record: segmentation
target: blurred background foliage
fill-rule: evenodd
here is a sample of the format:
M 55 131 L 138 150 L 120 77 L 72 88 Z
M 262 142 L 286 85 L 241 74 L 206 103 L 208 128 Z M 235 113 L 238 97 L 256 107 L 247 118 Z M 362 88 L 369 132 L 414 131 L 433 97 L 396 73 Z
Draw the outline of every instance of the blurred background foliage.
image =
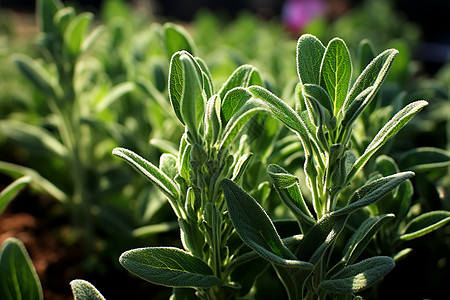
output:
M 182 131 L 168 102 L 167 83 L 170 56 L 179 45 L 167 45 L 165 38 L 172 28 L 187 31 L 193 40 L 188 42 L 194 55 L 203 58 L 209 67 L 216 86 L 220 86 L 239 65 L 250 64 L 259 69 L 268 88 L 290 104 L 295 105 L 294 89 L 298 80 L 294 61 L 296 40 L 303 33 L 311 33 L 324 42 L 336 36 L 345 40 L 354 58 L 362 39 L 368 39 L 377 54 L 388 47 L 400 50 L 381 92 L 371 111 L 375 117 L 367 116 L 366 121 L 356 125 L 363 135 L 371 136 L 379 130 L 373 121 L 384 115 L 387 119 L 403 105 L 417 99 L 425 99 L 431 104 L 410 123 L 383 151 L 401 164 L 405 150 L 420 147 L 436 147 L 450 151 L 450 32 L 446 23 L 450 8 L 447 0 L 419 1 L 357 0 L 221 1 L 192 0 L 132 1 L 115 0 L 95 1 L 64 1 L 66 6 L 74 6 L 77 14 L 87 10 L 95 14 L 94 25 L 104 27 L 104 31 L 91 49 L 76 61 L 73 85 L 79 99 L 89 108 L 80 120 L 80 127 L 89 128 L 90 158 L 84 162 L 91 197 L 89 213 L 93 219 L 95 241 L 89 261 L 84 263 L 84 272 L 104 276 L 110 271 L 127 273 L 118 266 L 117 259 L 120 253 L 133 247 L 176 243 L 178 238 L 174 218 L 163 196 L 135 172 L 111 155 L 111 150 L 118 146 L 134 150 L 157 165 L 162 152 L 177 152 Z M 59 140 L 55 116 L 48 104 L 48 97 L 22 75 L 13 58 L 15 53 L 23 53 L 42 62 L 51 62 L 45 67 L 54 72 L 51 60 L 39 44 L 39 31 L 34 17 L 35 1 L 18 0 L 0 4 L 0 118 L 0 160 L 4 163 L 25 167 L 36 172 L 70 197 L 75 185 L 66 164 L 48 151 L 48 145 L 26 134 L 27 128 L 13 132 L 5 124 L 15 121 L 40 129 Z M 414 253 L 389 274 L 381 288 L 379 297 L 394 295 L 412 299 L 437 296 L 445 290 L 445 279 L 449 279 L 450 227 L 445 228 L 411 244 Z M 287 169 L 302 162 L 301 146 L 283 128 L 276 131 L 273 119 L 255 119 L 249 130 L 252 143 L 258 145 L 260 135 L 274 139 L 273 147 L 261 146 L 260 160 L 253 161 L 243 185 L 253 186 L 267 182 L 264 164 L 282 162 Z M 420 168 L 413 180 L 415 191 L 413 202 L 424 210 L 450 209 L 450 175 L 448 165 Z M 54 195 L 32 183 L 25 200 L 19 196 L 9 211 L 20 211 L 25 206 L 51 208 L 39 216 L 68 223 L 71 208 L 53 200 Z M 286 215 L 275 194 L 261 187 L 265 208 L 281 218 Z M 2 187 L 23 174 L 7 172 L 9 165 L 2 165 Z M 109 95 L 107 109 L 97 111 L 92 108 Z M 78 244 L 78 234 L 64 236 L 66 245 Z M 97 284 L 107 298 L 113 287 Z M 354 62 L 354 76 L 358 75 L 361 67 Z M 261 286 L 261 290 L 270 294 L 270 289 Z

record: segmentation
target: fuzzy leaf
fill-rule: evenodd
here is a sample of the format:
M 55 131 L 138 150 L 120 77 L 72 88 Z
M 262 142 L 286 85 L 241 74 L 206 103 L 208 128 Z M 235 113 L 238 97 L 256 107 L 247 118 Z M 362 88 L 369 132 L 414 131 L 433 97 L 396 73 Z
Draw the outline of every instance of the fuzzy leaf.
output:
M 202 260 L 178 248 L 166 247 L 151 247 L 149 248 L 142 248 L 130 250 L 125 252 L 120 256 L 119 261 L 126 269 L 143 279 L 156 284 L 173 287 L 183 287 L 210 288 L 220 284 L 221 280 L 214 275 L 212 269 Z
M 105 300 L 105 299 L 102 295 L 90 282 L 83 280 L 72 280 L 70 283 L 73 295 L 74 295 L 74 300 Z
M 348 242 L 345 250 L 344 251 L 345 254 L 342 260 L 346 265 L 353 264 L 358 258 L 362 253 L 378 231 L 386 222 L 395 218 L 395 215 L 391 214 L 386 214 L 378 216 L 367 219 L 361 224 L 357 230 L 352 236 Z
M 0 192 L 0 216 L 4 210 L 7 206 L 17 195 L 27 184 L 31 182 L 31 180 L 32 180 L 30 176 L 23 176 L 16 180 L 10 184 Z
M 398 53 L 398 51 L 394 49 L 388 49 L 381 53 L 376 58 L 372 60 L 370 64 L 366 66 L 364 70 L 357 79 L 355 83 L 349 93 L 344 103 L 344 111 L 347 111 L 348 108 L 356 98 L 359 95 L 370 87 L 372 87 L 371 91 L 365 98 L 361 103 L 356 111 L 356 115 L 360 115 L 360 114 L 373 98 L 376 93 L 379 89 L 381 85 L 386 77 L 390 68 L 395 57 Z
M 125 160 L 144 175 L 150 180 L 156 184 L 160 189 L 170 200 L 174 200 L 178 199 L 179 195 L 179 191 L 176 184 L 169 177 L 150 162 L 130 150 L 122 148 L 115 148 L 112 153 L 117 156 Z
M 163 27 L 163 37 L 167 53 L 167 57 L 172 57 L 176 52 L 184 50 L 195 56 L 195 48 L 194 43 L 192 39 L 185 29 L 181 26 L 171 23 L 166 23 Z
M 168 176 L 169 178 L 174 179 L 175 177 L 178 173 L 178 167 L 177 165 L 178 161 L 177 157 L 172 154 L 167 153 L 163 153 L 160 157 L 159 168 L 162 172 Z
M 366 163 L 375 152 L 382 146 L 393 136 L 409 122 L 420 110 L 428 104 L 426 101 L 421 100 L 409 104 L 400 111 L 388 122 L 381 129 L 374 138 L 370 144 L 369 144 L 364 152 L 358 159 L 355 163 L 347 179 L 348 184 L 353 178 Z
M 43 291 L 38 276 L 30 258 L 23 244 L 19 239 L 13 238 L 7 238 L 3 244 L 0 253 L 0 298 L 5 300 L 28 299 L 43 299 Z
M 433 231 L 441 227 L 450 222 L 450 211 L 432 211 L 423 214 L 415 218 L 409 222 L 404 233 L 400 237 L 401 240 L 411 240 L 420 237 Z
M 334 105 L 333 110 L 336 116 L 342 107 L 347 95 L 349 89 L 352 72 L 352 67 L 350 55 L 346 45 L 342 39 L 334 38 L 329 43 L 326 48 L 321 67 L 321 74 L 323 82 L 322 86 L 325 86 L 329 94 Z
M 249 86 L 249 91 L 253 94 L 255 98 L 263 100 L 268 106 L 273 115 L 289 128 L 299 133 L 303 140 L 307 140 L 311 135 L 305 123 L 299 115 L 289 106 L 283 101 L 266 89 L 258 86 Z
M 254 67 L 250 65 L 242 65 L 235 70 L 230 76 L 220 89 L 218 93 L 220 97 L 220 99 L 224 100 L 227 93 L 231 90 L 237 87 L 247 88 L 252 85 L 262 85 L 262 83 L 258 70 Z
M 284 245 L 271 220 L 259 203 L 229 179 L 224 179 L 221 183 L 227 204 L 229 215 L 236 230 L 243 241 L 251 248 L 261 255 L 265 259 L 276 264 L 287 264 L 287 260 L 296 260 L 294 254 Z
M 352 294 L 363 290 L 372 285 L 385 276 L 390 271 L 394 268 L 395 264 L 392 258 L 385 256 L 378 256 L 369 258 L 358 263 L 345 267 L 339 272 L 319 284 L 319 288 L 330 292 L 342 294 Z
M 223 131 L 223 137 L 221 142 L 218 148 L 224 150 L 231 144 L 245 124 L 258 112 L 262 112 L 267 110 L 266 106 L 260 100 L 256 99 L 251 99 L 244 104 L 239 111 L 234 114 Z
M 311 122 L 314 122 L 318 129 L 328 124 L 330 120 L 333 113 L 333 105 L 330 98 L 325 90 L 321 87 L 317 85 L 307 84 L 303 86 L 303 94 L 308 111 Z
M 399 165 L 402 170 L 410 170 L 415 172 L 422 171 L 429 171 L 433 170 L 437 168 L 446 167 L 450 166 L 450 153 L 442 149 L 429 147 L 421 147 L 405 152 L 401 157 L 399 161 Z
M 245 172 L 246 169 L 249 164 L 251 158 L 253 154 L 252 153 L 248 153 L 241 156 L 233 167 L 233 173 L 231 179 L 232 180 L 235 182 L 237 182 Z
M 357 190 L 352 196 L 350 200 L 350 204 L 338 210 L 333 212 L 333 214 L 340 215 L 344 215 L 352 213 L 356 210 L 374 203 L 380 199 L 389 192 L 406 180 L 414 176 L 414 172 L 403 172 L 384 177 L 368 183 L 362 187 Z
M 303 34 L 299 39 L 297 45 L 297 51 L 296 55 L 297 59 L 297 71 L 300 82 L 302 85 L 307 84 L 315 84 L 320 85 L 320 69 L 325 49 L 324 45 L 316 37 L 309 34 Z
M 205 101 L 202 94 L 203 88 L 203 84 L 202 73 L 194 58 L 188 53 L 184 52 L 179 58 L 183 69 L 183 87 L 180 108 L 181 115 L 189 132 L 193 135 L 195 139 L 198 139 L 198 130 L 204 114 L 205 106 Z
M 171 58 L 169 69 L 169 73 L 168 90 L 169 98 L 173 109 L 176 115 L 180 122 L 184 125 L 185 123 L 181 114 L 180 107 L 183 92 L 184 84 L 183 66 L 180 60 L 180 56 L 184 53 L 180 51 L 173 54 Z
M 241 87 L 237 87 L 230 90 L 226 93 L 225 97 L 222 101 L 223 124 L 227 124 L 227 123 L 231 118 L 252 96 L 252 95 L 249 91 Z
M 300 188 L 298 181 L 298 178 L 290 174 L 285 170 L 279 166 L 272 164 L 268 166 L 267 171 L 268 174 L 272 180 L 276 189 L 280 196 L 280 197 L 285 204 L 291 211 L 297 219 L 299 223 L 303 233 L 307 232 L 309 228 L 313 226 L 316 222 L 314 218 L 309 210 L 303 197 Z
M 206 99 L 208 99 L 214 95 L 215 93 L 214 81 L 208 67 L 204 61 L 201 58 L 195 57 L 196 62 L 197 62 L 201 69 L 202 70 L 203 84 L 206 95 Z
M 344 227 L 347 221 L 347 215 L 340 215 L 326 214 L 319 220 L 316 223 L 304 236 L 302 240 L 301 240 L 297 249 L 296 256 L 301 260 L 307 261 L 315 265 L 320 261 L 327 250 L 332 244 L 333 246 L 335 240 Z
M 205 140 L 210 142 L 212 145 L 216 143 L 222 130 L 222 124 L 220 116 L 220 110 L 221 100 L 218 95 L 214 95 L 207 101 L 204 118 L 205 117 L 204 123 L 205 125 Z

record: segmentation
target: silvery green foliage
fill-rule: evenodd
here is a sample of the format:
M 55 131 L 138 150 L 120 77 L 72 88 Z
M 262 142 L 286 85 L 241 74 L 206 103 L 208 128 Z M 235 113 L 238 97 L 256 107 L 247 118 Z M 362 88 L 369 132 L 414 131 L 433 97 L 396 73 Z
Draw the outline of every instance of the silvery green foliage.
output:
M 301 233 L 295 244 L 288 247 L 280 237 L 271 219 L 257 201 L 232 181 L 225 179 L 222 183 L 229 213 L 234 226 L 242 240 L 260 256 L 274 267 L 287 292 L 290 299 L 339 298 L 341 294 L 352 295 L 369 287 L 386 275 L 395 265 L 392 256 L 397 259 L 404 251 L 396 254 L 392 248 L 384 252 L 389 256 L 376 256 L 361 260 L 361 255 L 378 232 L 383 229 L 383 225 L 394 219 L 394 241 L 411 239 L 427 233 L 450 221 L 448 212 L 442 211 L 426 213 L 410 221 L 406 226 L 402 223 L 410 207 L 412 189 L 409 180 L 415 174 L 410 171 L 401 172 L 395 167 L 387 168 L 358 187 L 363 177 L 361 172 L 371 157 L 392 137 L 412 119 L 428 103 L 422 100 L 408 104 L 385 123 L 361 153 L 352 148 L 353 131 L 354 125 L 373 100 L 385 79 L 397 52 L 394 48 L 387 50 L 375 57 L 363 70 L 356 80 L 352 82 L 352 61 L 345 42 L 338 38 L 332 39 L 326 47 L 314 36 L 306 34 L 299 38 L 297 46 L 297 66 L 299 81 L 297 88 L 297 106 L 295 110 L 268 90 L 259 86 L 248 87 L 254 99 L 262 100 L 270 112 L 297 135 L 305 151 L 304 171 L 309 198 L 305 199 L 301 190 L 298 178 L 278 165 L 269 165 L 267 171 L 281 199 L 296 218 Z M 349 219 L 356 215 L 363 215 L 364 221 L 354 231 L 342 253 L 342 260 L 335 262 L 331 258 L 341 232 L 347 229 Z M 376 209 L 380 200 L 395 197 L 394 206 L 387 209 Z M 372 214 L 359 214 L 362 210 Z
M 130 150 L 123 148 L 114 148 L 113 154 L 124 159 L 156 185 L 166 196 L 177 218 L 180 229 L 183 249 L 168 247 L 153 247 L 129 250 L 121 255 L 120 262 L 125 268 L 144 279 L 153 283 L 176 288 L 173 297 L 179 297 L 180 288 L 193 288 L 200 299 L 223 299 L 236 296 L 242 292 L 241 284 L 232 280 L 234 269 L 244 263 L 252 264 L 255 257 L 237 264 L 231 262 L 241 249 L 241 243 L 236 243 L 235 235 L 227 210 L 220 183 L 224 179 L 238 181 L 246 169 L 252 154 L 244 153 L 237 138 L 247 122 L 256 114 L 268 110 L 260 99 L 252 99 L 252 94 L 246 89 L 252 85 L 263 85 L 259 73 L 253 66 L 245 65 L 237 68 L 220 89 L 216 89 L 207 66 L 200 58 L 195 57 L 186 50 L 174 52 L 171 58 L 168 86 L 170 103 L 176 116 L 186 130 L 180 141 L 178 151 L 172 154 L 166 153 L 162 155 L 158 166 Z M 166 35 L 166 39 L 182 39 L 180 43 L 187 40 L 180 31 Z M 171 41 L 169 45 L 178 45 L 177 41 Z M 249 274 L 251 279 L 250 288 L 255 278 Z

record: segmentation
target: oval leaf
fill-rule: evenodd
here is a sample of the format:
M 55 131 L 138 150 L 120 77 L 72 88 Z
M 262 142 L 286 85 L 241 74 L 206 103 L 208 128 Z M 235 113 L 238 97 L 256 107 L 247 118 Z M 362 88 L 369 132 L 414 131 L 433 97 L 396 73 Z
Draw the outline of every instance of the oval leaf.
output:
M 400 236 L 400 239 L 405 240 L 411 240 L 420 237 L 433 231 L 441 227 L 450 222 L 450 211 L 431 211 L 433 212 L 428 212 L 421 215 L 415 218 L 409 222 L 405 231 L 404 234 Z
M 83 280 L 74 280 L 70 282 L 70 283 L 73 295 L 74 295 L 74 300 L 105 300 L 105 299 L 102 295 L 90 282 Z
M 344 215 L 349 214 L 360 208 L 364 207 L 376 202 L 389 192 L 406 180 L 414 176 L 414 172 L 403 172 L 384 177 L 368 183 L 362 187 L 357 190 L 352 196 L 350 200 L 350 204 L 332 213 L 336 215 Z
M 221 280 L 213 274 L 212 269 L 202 260 L 178 248 L 166 247 L 152 247 L 148 248 L 142 248 L 130 250 L 125 252 L 120 256 L 119 261 L 126 269 L 143 279 L 156 284 L 173 287 L 210 288 L 220 284 Z
M 288 260 L 295 260 L 296 258 L 292 252 L 284 245 L 271 220 L 259 203 L 229 179 L 224 179 L 221 183 L 224 194 L 227 204 L 229 215 L 236 230 L 243 241 L 250 247 L 261 255 L 265 259 L 273 263 L 285 265 Z
M 169 177 L 150 162 L 130 150 L 122 148 L 114 148 L 112 154 L 124 159 L 144 175 L 158 186 L 166 195 L 169 199 L 174 201 L 178 199 L 179 195 L 178 189 L 175 183 Z
M 0 254 L 0 298 L 5 300 L 26 299 L 43 299 L 43 291 L 38 276 L 30 258 L 22 242 L 15 238 L 8 238 L 3 244 Z
M 342 107 L 347 95 L 349 89 L 352 72 L 352 67 L 350 54 L 344 41 L 338 38 L 334 38 L 329 43 L 325 51 L 321 67 L 321 77 L 323 81 L 322 87 L 324 85 L 333 102 L 334 106 L 333 110 L 336 116 Z
M 348 184 L 353 178 L 366 163 L 375 152 L 382 146 L 393 136 L 409 122 L 414 116 L 429 103 L 423 100 L 419 100 L 409 104 L 401 110 L 387 123 L 380 130 L 369 145 L 367 147 L 362 155 L 358 158 L 349 174 L 347 180 Z
M 309 34 L 303 34 L 299 39 L 297 45 L 297 51 L 296 55 L 297 59 L 297 71 L 299 79 L 301 84 L 320 84 L 320 69 L 325 49 L 324 45 L 316 37 Z
M 163 36 L 166 49 L 168 57 L 172 57 L 172 55 L 178 51 L 184 50 L 195 55 L 195 47 L 191 37 L 183 27 L 172 23 L 166 23 L 163 27 Z
M 369 258 L 356 264 L 351 265 L 344 268 L 329 279 L 325 280 L 320 283 L 319 288 L 330 292 L 344 294 L 352 294 L 363 290 L 372 285 L 385 276 L 390 271 L 394 268 L 395 264 L 392 258 L 385 256 L 379 256 L 375 257 Z

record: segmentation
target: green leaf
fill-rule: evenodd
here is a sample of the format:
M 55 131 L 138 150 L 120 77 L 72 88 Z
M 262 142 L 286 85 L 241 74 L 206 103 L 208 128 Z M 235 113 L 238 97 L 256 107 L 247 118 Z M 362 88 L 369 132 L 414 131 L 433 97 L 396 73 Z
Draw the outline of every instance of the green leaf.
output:
M 410 170 L 415 172 L 424 171 L 431 171 L 437 168 L 447 167 L 450 166 L 450 152 L 446 151 L 442 149 L 430 147 L 421 147 L 413 149 L 402 154 L 401 158 L 399 160 L 399 165 L 402 170 Z
M 290 174 L 284 169 L 277 165 L 270 164 L 267 169 L 268 174 L 272 180 L 276 189 L 282 200 L 291 211 L 297 219 L 303 233 L 306 233 L 316 222 L 313 216 L 309 210 L 301 192 L 297 177 Z
M 265 259 L 272 263 L 284 265 L 288 264 L 288 262 L 296 259 L 293 253 L 284 245 L 271 220 L 259 203 L 239 187 L 232 180 L 224 179 L 221 183 L 224 194 L 227 204 L 228 211 L 234 227 L 243 241 L 251 248 L 261 255 Z
M 22 166 L 6 162 L 0 161 L 0 171 L 4 173 L 8 174 L 14 177 L 18 177 L 27 176 L 31 177 L 32 183 L 38 186 L 41 190 L 46 192 L 50 196 L 59 201 L 64 203 L 69 201 L 69 196 L 52 183 L 40 175 L 39 173 L 32 169 Z
M 299 39 L 297 45 L 297 51 L 296 55 L 297 59 L 297 71 L 300 82 L 302 85 L 309 84 L 315 84 L 320 85 L 320 69 L 325 49 L 324 45 L 316 37 L 309 34 L 303 34 Z
M 329 247 L 333 245 L 335 240 L 345 226 L 347 219 L 347 215 L 334 215 L 329 213 L 325 215 L 307 232 L 299 243 L 296 254 L 298 259 L 307 261 L 315 265 L 321 260 L 323 256 L 329 248 Z
M 245 172 L 253 155 L 252 153 L 248 153 L 243 155 L 242 155 L 237 161 L 235 165 L 233 167 L 233 173 L 231 179 L 232 180 L 235 182 L 237 182 Z
M 181 26 L 171 23 L 166 23 L 163 27 L 163 38 L 167 53 L 167 57 L 172 57 L 176 52 L 184 50 L 195 56 L 195 47 L 194 43 L 192 39 L 185 29 Z
M 226 93 L 225 97 L 222 102 L 222 106 L 223 124 L 226 124 L 231 118 L 252 96 L 252 95 L 249 91 L 241 87 L 237 87 L 230 90 Z
M 0 216 L 7 206 L 17 195 L 27 184 L 31 182 L 31 180 L 32 180 L 30 176 L 23 176 L 16 180 L 10 184 L 0 192 Z
M 368 105 L 372 100 L 378 91 L 386 77 L 394 59 L 398 52 L 396 49 L 388 49 L 376 57 L 363 71 L 358 78 L 347 96 L 343 106 L 343 115 L 342 128 L 339 135 L 342 137 L 350 127 L 351 125 Z
M 223 131 L 221 142 L 219 146 L 219 149 L 225 150 L 234 140 L 240 131 L 243 127 L 256 113 L 266 111 L 267 109 L 263 102 L 257 99 L 251 99 L 244 104 L 239 111 L 234 114 Z
M 199 134 L 198 130 L 201 122 L 202 122 L 205 108 L 205 100 L 203 97 L 203 86 L 202 73 L 200 68 L 193 57 L 185 51 L 179 58 L 183 68 L 183 90 L 180 105 L 180 112 L 187 128 L 197 141 L 199 141 Z
M 130 150 L 122 148 L 114 148 L 112 153 L 117 156 L 123 159 L 129 163 L 140 172 L 157 185 L 160 189 L 170 200 L 174 201 L 178 199 L 179 195 L 179 191 L 177 185 L 169 177 L 150 162 Z
M 374 203 L 380 199 L 389 192 L 406 180 L 414 176 L 414 172 L 403 172 L 384 177 L 381 178 L 368 183 L 362 187 L 355 191 L 355 192 L 352 196 L 348 205 L 344 207 L 331 213 L 338 215 L 350 214 L 356 210 Z
M 299 115 L 289 106 L 283 101 L 266 89 L 258 86 L 252 86 L 247 89 L 253 94 L 255 98 L 263 100 L 268 106 L 273 115 L 289 128 L 293 130 L 298 133 L 301 137 L 303 141 L 307 140 L 311 135 L 306 125 Z
M 84 12 L 74 17 L 68 26 L 64 34 L 64 41 L 68 50 L 71 54 L 76 56 L 80 54 L 82 45 L 88 29 L 94 17 L 92 13 Z
M 56 33 L 57 29 L 54 23 L 54 17 L 59 10 L 63 8 L 63 4 L 58 0 L 37 0 L 37 22 L 39 26 L 41 32 L 48 33 Z
M 348 108 L 356 98 L 359 95 L 365 90 L 370 87 L 374 87 L 372 91 L 366 98 L 358 111 L 358 115 L 370 101 L 378 90 L 386 77 L 390 68 L 395 57 L 398 53 L 398 51 L 394 49 L 388 49 L 380 54 L 367 65 L 363 71 L 359 76 L 356 81 L 349 93 L 347 98 L 344 104 L 344 111 Z
M 210 98 L 215 94 L 215 90 L 214 83 L 212 76 L 205 62 L 200 58 L 196 57 L 196 61 L 200 67 L 202 71 L 203 87 L 206 95 L 206 99 Z
M 351 294 L 362 291 L 375 283 L 383 277 L 394 268 L 395 264 L 392 258 L 385 256 L 378 256 L 369 258 L 358 263 L 345 267 L 339 272 L 319 284 L 319 289 L 322 289 L 328 292 L 343 294 Z
M 74 300 L 105 300 L 105 299 L 101 294 L 90 282 L 83 280 L 72 280 L 70 283 L 73 295 L 74 295 Z
M 302 86 L 302 87 L 304 95 L 313 98 L 318 104 L 329 112 L 329 114 L 332 114 L 334 110 L 333 105 L 333 103 L 328 93 L 321 86 L 313 84 L 306 84 Z
M 329 124 L 331 117 L 333 113 L 333 109 L 330 97 L 329 97 L 327 92 L 321 87 L 317 85 L 307 84 L 303 86 L 303 94 L 308 112 L 311 122 L 314 122 L 318 129 Z
M 0 120 L 0 131 L 14 141 L 23 147 L 35 153 L 39 153 L 54 157 L 63 158 L 67 155 L 67 148 L 48 131 L 43 128 L 12 119 Z
M 178 173 L 178 165 L 177 167 L 178 160 L 176 156 L 172 154 L 166 153 L 164 153 L 160 156 L 159 169 L 170 178 L 174 179 L 175 177 Z
M 254 67 L 250 65 L 242 65 L 235 70 L 230 76 L 220 89 L 218 93 L 223 102 L 227 93 L 231 90 L 237 87 L 247 88 L 252 85 L 262 85 L 262 82 L 258 70 Z
M 205 112 L 205 118 L 204 122 L 205 126 L 205 140 L 210 142 L 211 146 L 216 143 L 222 131 L 222 124 L 220 116 L 220 110 L 221 100 L 218 95 L 213 95 L 207 102 Z
M 191 144 L 187 143 L 186 138 L 183 138 L 181 143 L 180 145 L 180 155 L 177 157 L 179 158 L 178 163 L 179 172 L 182 177 L 183 178 L 187 181 L 189 180 L 190 176 L 190 172 L 191 172 L 189 164 L 190 160 Z M 186 136 L 185 134 L 184 137 Z
M 401 240 L 411 240 L 420 237 L 433 231 L 447 224 L 450 220 L 450 211 L 432 211 L 423 214 L 415 218 L 409 222 L 406 228 L 404 233 L 400 237 Z
M 214 276 L 212 269 L 202 260 L 178 248 L 166 247 L 152 247 L 148 248 L 142 248 L 130 250 L 125 252 L 120 256 L 119 261 L 126 269 L 143 279 L 153 283 L 166 286 L 177 287 L 210 288 L 218 285 L 222 282 L 218 277 Z
M 13 60 L 16 64 L 24 76 L 42 92 L 53 97 L 57 94 L 57 82 L 55 78 L 39 61 L 35 60 L 30 57 L 26 55 L 20 54 L 13 54 Z
M 7 238 L 3 244 L 0 253 L 0 298 L 5 300 L 28 299 L 43 299 L 43 291 L 38 276 L 30 258 L 22 242 L 15 238 Z
M 366 163 L 375 152 L 382 146 L 393 136 L 409 122 L 420 110 L 428 104 L 426 101 L 420 100 L 409 104 L 400 111 L 388 122 L 381 129 L 377 134 L 372 141 L 367 147 L 362 155 L 358 158 L 349 174 L 347 180 L 348 184 L 353 178 Z
M 169 69 L 169 77 L 168 88 L 169 98 L 174 111 L 176 115 L 180 122 L 184 125 L 185 123 L 181 114 L 180 107 L 183 91 L 184 86 L 184 82 L 183 67 L 180 58 L 180 56 L 184 53 L 180 51 L 173 54 L 171 58 Z
M 348 242 L 345 248 L 344 252 L 344 256 L 342 260 L 346 265 L 353 264 L 363 252 L 369 243 L 384 224 L 390 220 L 395 218 L 395 214 L 385 214 L 381 215 L 367 219 L 361 224 L 357 230 L 352 236 Z
M 135 90 L 135 84 L 131 82 L 121 82 L 115 86 L 108 92 L 106 96 L 101 99 L 97 104 L 95 108 L 97 113 L 101 112 L 107 108 L 116 101 L 125 95 Z
M 350 55 L 346 45 L 342 39 L 334 38 L 329 43 L 326 48 L 321 67 L 321 74 L 323 82 L 322 86 L 325 86 L 333 102 L 334 106 L 333 110 L 335 115 L 339 112 L 343 105 L 348 93 L 352 71 L 352 67 Z

